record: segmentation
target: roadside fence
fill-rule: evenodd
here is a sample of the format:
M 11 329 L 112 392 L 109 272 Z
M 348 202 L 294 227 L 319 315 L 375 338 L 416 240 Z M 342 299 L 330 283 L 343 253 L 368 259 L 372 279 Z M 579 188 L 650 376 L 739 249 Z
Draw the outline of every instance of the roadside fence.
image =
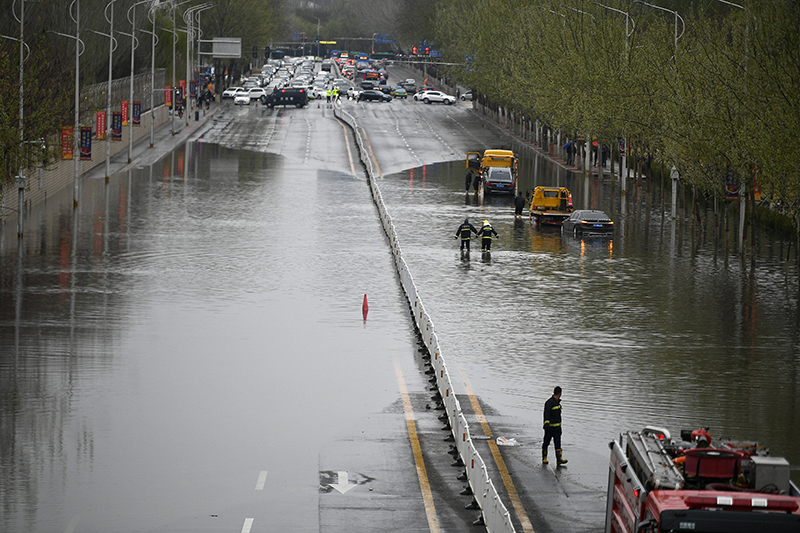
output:
M 463 462 L 468 483 L 474 498 L 473 502 L 480 507 L 482 520 L 490 533 L 511 533 L 516 532 L 509 512 L 503 503 L 490 477 L 485 463 L 475 447 L 468 424 L 452 386 L 451 378 L 442 354 L 431 317 L 426 311 L 404 258 L 392 220 L 384 203 L 377 182 L 377 173 L 365 143 L 361 128 L 353 117 L 338 106 L 334 106 L 334 114 L 353 129 L 361 161 L 365 166 L 373 199 L 379 211 L 383 227 L 390 241 L 396 267 L 400 276 L 401 284 L 406 294 L 417 329 L 430 355 L 430 364 L 435 373 L 435 385 L 445 409 L 447 420 L 459 459 Z

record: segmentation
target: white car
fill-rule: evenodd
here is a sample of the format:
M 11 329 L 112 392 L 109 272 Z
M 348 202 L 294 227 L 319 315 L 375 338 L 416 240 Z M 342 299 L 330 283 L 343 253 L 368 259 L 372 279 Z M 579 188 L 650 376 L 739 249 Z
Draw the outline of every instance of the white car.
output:
M 439 91 L 434 91 L 430 90 L 414 94 L 414 100 L 421 101 L 427 104 L 438 102 L 446 105 L 450 105 L 456 103 L 456 98 Z
M 241 88 L 237 90 L 233 97 L 233 101 L 235 105 L 250 105 L 250 94 L 248 90 Z
M 250 100 L 256 100 L 266 96 L 266 92 L 263 88 L 257 87 L 259 88 L 250 88 L 248 91 Z
M 225 99 L 230 98 L 234 98 L 236 92 L 243 89 L 241 88 L 243 87 L 230 87 L 223 92 L 222 98 Z

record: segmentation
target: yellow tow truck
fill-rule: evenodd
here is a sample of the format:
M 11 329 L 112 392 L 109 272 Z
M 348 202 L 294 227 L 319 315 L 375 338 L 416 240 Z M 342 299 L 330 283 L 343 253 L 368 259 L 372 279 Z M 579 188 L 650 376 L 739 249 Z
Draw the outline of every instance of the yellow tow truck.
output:
M 517 156 L 510 150 L 490 149 L 483 152 L 467 152 L 466 167 L 479 173 L 484 192 L 506 192 L 514 194 L 517 186 Z
M 570 216 L 573 211 L 573 206 L 572 197 L 568 189 L 564 187 L 547 187 L 539 186 L 534 189 L 534 193 L 530 203 L 530 220 L 535 221 L 537 225 L 560 226 L 564 220 Z

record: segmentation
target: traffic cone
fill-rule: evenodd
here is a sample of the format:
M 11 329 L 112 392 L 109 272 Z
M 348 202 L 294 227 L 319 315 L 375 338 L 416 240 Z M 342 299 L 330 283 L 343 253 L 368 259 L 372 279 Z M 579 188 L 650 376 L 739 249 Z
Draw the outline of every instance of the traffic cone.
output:
M 362 307 L 363 320 L 366 321 L 369 308 L 367 300 L 367 296 L 365 293 L 364 297 Z

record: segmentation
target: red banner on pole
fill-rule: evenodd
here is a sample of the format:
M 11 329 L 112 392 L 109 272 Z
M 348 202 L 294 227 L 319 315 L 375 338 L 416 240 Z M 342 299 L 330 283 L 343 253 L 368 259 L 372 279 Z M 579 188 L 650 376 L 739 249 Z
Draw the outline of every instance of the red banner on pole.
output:
M 172 104 L 172 87 L 170 86 L 166 86 L 165 89 L 165 105 L 167 106 L 171 106 Z
M 104 111 L 96 112 L 96 129 L 95 127 L 96 135 L 96 139 L 100 140 L 105 139 L 106 129 L 106 114 Z
M 62 144 L 62 160 L 73 160 L 73 127 L 69 127 L 63 127 L 62 130 L 61 140 Z
M 124 126 L 128 126 L 129 114 L 129 102 L 125 100 L 124 99 L 121 103 L 122 125 Z

